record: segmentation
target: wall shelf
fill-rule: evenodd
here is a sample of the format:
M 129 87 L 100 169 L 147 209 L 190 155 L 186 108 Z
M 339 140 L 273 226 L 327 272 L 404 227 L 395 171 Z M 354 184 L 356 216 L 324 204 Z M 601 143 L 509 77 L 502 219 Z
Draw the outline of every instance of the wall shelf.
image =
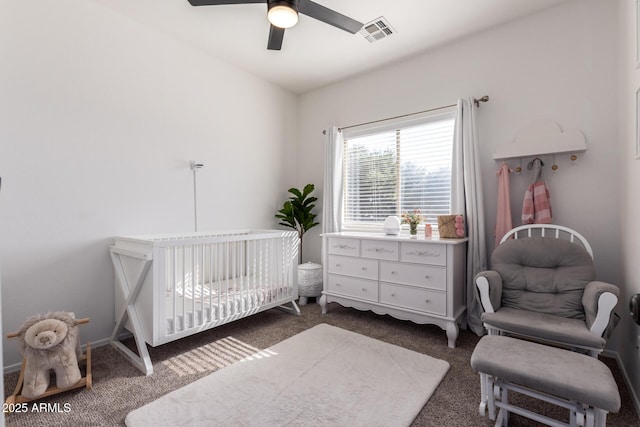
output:
M 585 135 L 579 130 L 562 131 L 558 124 L 550 120 L 542 120 L 533 123 L 519 131 L 513 141 L 502 146 L 493 154 L 493 159 L 498 160 L 514 158 L 530 157 L 568 153 L 573 154 L 586 151 L 587 148 Z

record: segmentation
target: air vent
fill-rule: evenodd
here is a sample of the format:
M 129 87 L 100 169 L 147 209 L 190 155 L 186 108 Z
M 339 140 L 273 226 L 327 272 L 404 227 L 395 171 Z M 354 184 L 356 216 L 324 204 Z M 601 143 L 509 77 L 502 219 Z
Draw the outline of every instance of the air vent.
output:
M 385 17 L 380 17 L 364 25 L 360 32 L 368 41 L 372 43 L 387 37 L 397 32 L 388 22 Z

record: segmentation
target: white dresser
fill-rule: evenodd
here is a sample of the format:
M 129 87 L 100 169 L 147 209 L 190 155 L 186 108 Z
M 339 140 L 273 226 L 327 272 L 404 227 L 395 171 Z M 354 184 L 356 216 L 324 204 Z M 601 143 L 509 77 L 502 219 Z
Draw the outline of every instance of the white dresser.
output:
M 466 239 L 411 238 L 407 235 L 389 236 L 379 233 L 342 232 L 323 234 L 324 286 L 320 302 L 323 314 L 327 313 L 327 303 L 332 302 L 362 310 L 370 310 L 378 314 L 388 314 L 397 318 L 421 324 L 436 324 L 446 331 L 449 347 L 454 348 L 459 331 L 458 327 L 466 308 L 465 291 L 466 269 Z

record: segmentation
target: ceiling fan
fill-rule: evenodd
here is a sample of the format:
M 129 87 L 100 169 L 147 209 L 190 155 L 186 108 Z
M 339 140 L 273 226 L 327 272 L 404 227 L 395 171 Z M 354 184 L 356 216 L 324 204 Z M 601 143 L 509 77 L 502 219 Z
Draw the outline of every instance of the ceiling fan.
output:
M 310 0 L 188 0 L 192 6 L 218 5 L 237 4 L 266 3 L 268 8 L 267 16 L 270 23 L 270 29 L 267 49 L 272 50 L 281 50 L 285 29 L 294 26 L 298 20 L 298 12 L 353 34 L 357 33 L 363 27 L 363 23 L 357 21 L 349 17 L 321 5 Z

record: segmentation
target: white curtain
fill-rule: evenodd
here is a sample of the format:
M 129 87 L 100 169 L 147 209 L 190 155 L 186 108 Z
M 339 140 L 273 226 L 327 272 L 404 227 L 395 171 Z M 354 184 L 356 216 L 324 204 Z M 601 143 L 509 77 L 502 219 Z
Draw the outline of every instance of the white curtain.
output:
M 338 128 L 334 126 L 325 131 L 324 181 L 323 194 L 322 227 L 322 232 L 325 233 L 341 231 L 342 227 L 342 198 L 343 184 L 342 180 L 343 154 L 343 140 L 342 135 Z
M 465 217 L 468 238 L 466 294 L 467 306 L 467 320 L 470 329 L 479 335 L 484 335 L 484 330 L 480 317 L 480 307 L 476 300 L 473 279 L 477 273 L 487 269 L 487 257 L 482 187 L 478 155 L 478 142 L 475 117 L 477 108 L 474 104 L 473 98 L 458 100 L 454 134 L 451 199 L 452 207 L 452 213 L 462 213 Z

